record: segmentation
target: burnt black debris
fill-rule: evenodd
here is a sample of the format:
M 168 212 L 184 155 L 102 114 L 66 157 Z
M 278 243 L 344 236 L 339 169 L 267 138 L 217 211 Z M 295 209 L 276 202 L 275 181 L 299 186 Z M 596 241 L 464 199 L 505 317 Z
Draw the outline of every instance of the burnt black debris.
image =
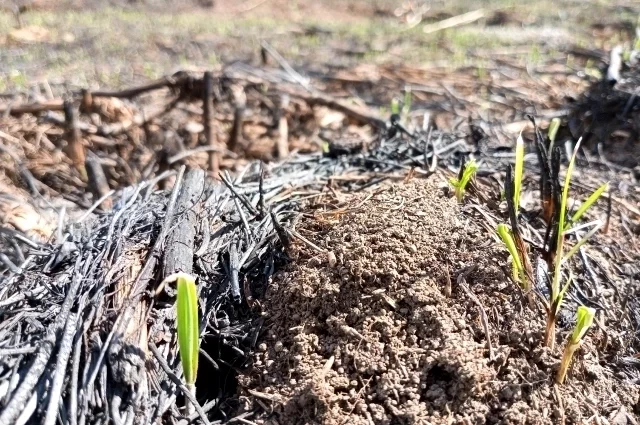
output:
M 293 242 L 288 231 L 310 194 L 322 193 L 329 183 L 345 191 L 361 190 L 386 178 L 401 177 L 413 168 L 421 175 L 431 172 L 423 166 L 439 153 L 442 165 L 455 155 L 457 136 L 433 131 L 411 137 L 400 131 L 388 139 L 379 135 L 371 150 L 333 158 L 317 154 L 293 156 L 284 162 L 268 165 L 253 161 L 235 175 L 223 174 L 220 181 L 207 178 L 202 170 L 181 168 L 116 192 L 111 210 L 94 209 L 81 219 L 62 217 L 57 237 L 53 241 L 35 242 L 17 230 L 2 230 L 3 246 L 8 246 L 0 280 L 0 424 L 31 423 L 45 417 L 47 425 L 54 424 L 59 413 L 70 424 L 92 423 L 110 418 L 116 423 L 149 423 L 168 416 L 179 419 L 182 414 L 181 390 L 164 368 L 165 362 L 175 376 L 181 376 L 174 326 L 175 289 L 158 287 L 167 275 L 180 271 L 192 273 L 198 278 L 203 356 L 197 383 L 198 401 L 210 421 L 225 421 L 234 409 L 233 399 L 235 375 L 249 365 L 249 357 L 262 329 L 258 303 L 272 274 L 287 260 L 286 247 Z M 156 189 L 164 182 L 169 187 L 174 179 L 171 191 Z M 355 175 L 365 176 L 357 179 L 335 177 Z

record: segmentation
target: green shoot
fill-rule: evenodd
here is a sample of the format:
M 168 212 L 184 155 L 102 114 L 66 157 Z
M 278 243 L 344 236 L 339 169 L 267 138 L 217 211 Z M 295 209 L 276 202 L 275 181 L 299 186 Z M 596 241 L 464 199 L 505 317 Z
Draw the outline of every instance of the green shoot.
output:
M 570 220 L 570 224 L 578 221 L 582 216 L 600 197 L 608 188 L 608 183 L 605 183 L 602 185 L 587 198 L 573 215 Z M 564 229 L 565 231 L 568 229 Z
M 561 122 L 559 118 L 553 118 L 549 126 L 548 131 L 548 138 L 550 142 L 550 145 L 548 150 L 550 153 L 553 149 L 553 148 L 555 141 L 560 125 Z
M 185 274 L 180 274 L 177 278 L 177 322 L 179 349 L 185 380 L 188 385 L 193 385 L 196 379 L 198 364 L 199 340 L 198 305 L 198 300 L 195 280 L 192 276 Z
M 592 326 L 595 316 L 595 309 L 584 306 L 579 306 L 577 312 L 577 317 L 576 326 L 570 338 L 570 344 L 578 344 L 582 339 L 588 330 Z
M 390 105 L 391 113 L 394 114 L 399 115 L 400 113 L 400 106 L 399 102 L 397 98 L 393 98 Z
M 522 185 L 522 181 L 524 168 L 524 156 L 525 154 L 524 143 L 521 132 L 516 143 L 516 157 L 514 173 L 514 205 L 517 216 L 520 205 L 520 197 Z
M 451 178 L 449 181 L 451 185 L 455 188 L 455 192 L 458 202 L 462 202 L 467 184 L 468 184 L 475 174 L 478 168 L 477 163 L 472 159 L 461 168 L 460 174 L 458 178 Z
M 514 275 L 515 280 L 522 284 L 526 281 L 526 277 L 523 265 L 517 250 L 515 242 L 512 236 L 511 232 L 506 224 L 500 223 L 497 227 L 496 231 L 498 235 L 504 244 L 511 256 L 516 273 Z
M 579 306 L 577 310 L 577 318 L 575 327 L 573 332 L 569 338 L 562 357 L 561 364 L 556 376 L 556 382 L 559 384 L 563 384 L 574 353 L 581 344 L 584 336 L 593 323 L 595 315 L 595 309 L 584 306 Z
M 561 122 L 559 118 L 553 118 L 549 126 L 548 131 L 548 136 L 549 140 L 553 143 L 555 141 L 559 127 Z
M 567 169 L 561 197 L 560 208 L 558 216 L 556 250 L 554 264 L 554 272 L 551 287 L 550 301 L 548 311 L 545 335 L 545 345 L 553 349 L 555 342 L 555 325 L 556 317 L 561 305 L 563 296 L 562 289 L 560 285 L 561 272 L 561 268 L 563 257 L 564 231 L 569 188 L 572 173 L 574 168 L 578 150 L 581 143 L 581 138 L 575 147 Z
M 514 270 L 514 280 L 520 284 L 524 291 L 528 293 L 529 299 L 533 302 L 531 297 L 532 267 L 529 259 L 528 248 L 522 236 L 517 217 L 519 208 L 515 205 L 519 200 L 521 190 L 524 165 L 524 148 L 521 138 L 518 142 L 516 157 L 516 171 L 517 179 L 514 179 L 514 169 L 510 164 L 507 168 L 504 190 L 504 197 L 507 202 L 509 221 L 511 225 L 510 231 L 505 223 L 498 225 L 497 231 L 503 242 L 509 251 L 513 260 L 512 263 Z
M 171 282 L 177 282 L 177 297 L 176 304 L 177 312 L 176 321 L 179 353 L 186 385 L 190 392 L 195 396 L 195 383 L 198 369 L 199 345 L 198 295 L 194 276 L 184 273 L 176 273 L 166 278 L 164 283 Z M 190 411 L 191 406 L 187 402 L 187 410 Z
M 563 264 L 569 260 L 601 227 L 601 222 L 597 221 L 595 226 L 564 255 L 564 243 L 565 235 L 571 231 L 570 227 L 572 223 L 581 218 L 582 216 L 596 201 L 608 187 L 606 183 L 596 190 L 581 206 L 571 218 L 568 222 L 567 219 L 567 212 L 568 196 L 571 178 L 575 165 L 577 155 L 581 142 L 580 138 L 574 149 L 567 170 L 562 191 L 560 202 L 560 209 L 557 216 L 557 228 L 555 233 L 556 239 L 556 249 L 553 262 L 553 276 L 551 284 L 551 291 L 547 314 L 547 322 L 545 336 L 545 345 L 553 349 L 555 342 L 555 323 L 557 315 L 559 311 L 566 291 L 570 285 L 571 277 L 564 286 L 561 286 L 562 268 Z

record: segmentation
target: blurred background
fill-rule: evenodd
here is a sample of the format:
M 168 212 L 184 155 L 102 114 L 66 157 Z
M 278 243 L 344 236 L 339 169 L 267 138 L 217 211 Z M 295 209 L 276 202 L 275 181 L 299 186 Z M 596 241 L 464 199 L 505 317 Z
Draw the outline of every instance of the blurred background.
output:
M 56 92 L 59 86 L 116 88 L 159 77 L 180 70 L 216 69 L 235 60 L 257 65 L 261 62 L 260 41 L 265 40 L 299 71 L 312 75 L 359 67 L 361 73 L 375 71 L 366 65 L 459 69 L 467 66 L 481 74 L 490 62 L 503 59 L 515 65 L 537 66 L 562 51 L 567 62 L 575 58 L 595 61 L 613 45 L 633 41 L 640 8 L 638 1 L 566 0 L 515 1 L 511 0 L 463 1 L 324 0 L 320 1 L 270 0 L 55 0 L 0 0 L 0 92 L 24 90 L 39 83 Z M 591 64 L 584 62 L 587 71 Z

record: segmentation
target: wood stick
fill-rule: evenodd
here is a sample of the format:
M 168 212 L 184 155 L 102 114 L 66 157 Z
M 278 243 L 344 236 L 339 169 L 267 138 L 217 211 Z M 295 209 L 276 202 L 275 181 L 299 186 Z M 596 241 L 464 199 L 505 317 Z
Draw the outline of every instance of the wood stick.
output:
M 235 152 L 241 142 L 243 134 L 243 122 L 246 105 L 246 96 L 244 92 L 244 87 L 237 85 L 232 88 L 233 92 L 235 109 L 234 114 L 234 119 L 228 143 L 228 149 L 233 152 Z
M 205 174 L 203 170 L 195 169 L 190 171 L 186 174 L 184 182 L 176 202 L 176 219 L 172 227 L 172 231 L 167 237 L 166 248 L 164 256 L 164 277 L 169 276 L 177 272 L 182 272 L 190 274 L 193 272 L 194 243 L 200 199 L 204 190 L 204 186 Z
M 177 75 L 165 77 L 145 85 L 119 91 L 99 91 L 91 92 L 85 89 L 81 92 L 83 97 L 81 107 L 84 113 L 84 107 L 93 104 L 93 98 L 100 97 L 132 98 L 150 91 L 159 90 L 157 89 L 179 87 L 187 82 L 191 77 L 186 73 L 181 73 Z M 13 105 L 0 105 L 0 115 L 9 114 L 16 116 L 27 113 L 37 114 L 38 113 L 52 111 L 64 111 L 64 101 L 61 99 L 53 99 L 48 101 L 42 102 Z M 85 92 L 89 95 L 86 99 Z
M 105 97 L 128 98 L 132 98 L 149 91 L 159 90 L 157 89 L 176 87 L 185 82 L 189 75 L 180 73 L 181 75 L 164 77 L 148 84 L 132 88 L 119 91 L 96 91 L 92 93 L 93 97 Z
M 469 12 L 446 19 L 440 21 L 432 24 L 426 25 L 423 28 L 423 32 L 426 34 L 430 34 L 442 30 L 462 25 L 465 25 L 476 21 L 480 19 L 485 16 L 484 9 L 479 9 L 474 11 Z
M 93 195 L 95 200 L 99 199 L 106 196 L 110 192 L 110 188 L 103 170 L 102 166 L 98 160 L 90 158 L 85 161 L 85 166 L 87 173 L 89 187 Z M 112 198 L 107 197 L 100 203 L 101 204 L 97 207 L 104 211 L 112 209 Z
M 49 101 L 36 103 L 21 104 L 12 106 L 13 105 L 0 105 L 0 115 L 11 114 L 9 115 L 18 116 L 27 113 L 35 114 L 50 111 L 63 111 L 63 101 L 59 99 Z
M 386 121 L 367 111 L 357 107 L 349 105 L 338 99 L 335 99 L 327 95 L 317 92 L 310 94 L 292 90 L 287 90 L 287 88 L 283 86 L 280 91 L 288 93 L 292 96 L 303 100 L 311 105 L 318 105 L 325 106 L 331 109 L 341 112 L 358 123 L 364 124 L 368 124 L 379 129 L 386 129 Z
M 289 154 L 288 131 L 288 124 L 286 115 L 286 111 L 288 107 L 290 99 L 288 94 L 283 94 L 280 98 L 279 111 L 277 147 L 277 158 L 282 159 L 286 158 Z
M 77 119 L 76 112 L 71 101 L 64 101 L 65 127 L 66 125 L 65 137 L 68 145 L 65 148 L 65 152 L 69 157 L 80 174 L 83 181 L 87 181 L 87 175 L 85 167 L 85 163 L 86 157 L 80 131 L 77 124 Z
M 219 173 L 220 163 L 220 155 L 215 138 L 214 130 L 212 125 L 214 112 L 213 107 L 213 79 L 211 71 L 204 72 L 203 110 L 203 115 L 204 131 L 207 144 L 211 149 L 208 156 L 209 170 L 212 176 L 216 177 Z
M 93 105 L 93 97 L 91 92 L 87 89 L 82 89 L 81 92 L 81 96 L 80 111 L 84 113 L 88 113 L 91 112 Z

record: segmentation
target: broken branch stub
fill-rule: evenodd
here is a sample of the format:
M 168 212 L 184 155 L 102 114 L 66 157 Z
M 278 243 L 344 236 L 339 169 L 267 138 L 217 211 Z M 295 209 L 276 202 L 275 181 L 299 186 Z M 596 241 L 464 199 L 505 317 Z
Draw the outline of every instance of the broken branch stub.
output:
M 67 100 L 65 101 L 63 106 L 65 118 L 65 137 L 67 144 L 64 150 L 80 174 L 83 181 L 87 181 L 87 176 L 85 166 L 86 157 L 79 127 L 77 121 L 77 115 L 72 102 Z

